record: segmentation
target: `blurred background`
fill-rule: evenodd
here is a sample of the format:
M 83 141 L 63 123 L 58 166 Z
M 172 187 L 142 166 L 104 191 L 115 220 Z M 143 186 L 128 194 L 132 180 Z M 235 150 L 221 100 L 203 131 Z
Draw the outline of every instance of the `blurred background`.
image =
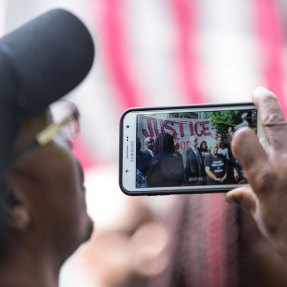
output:
M 262 84 L 277 94 L 286 113 L 287 110 L 287 91 L 286 82 L 287 54 L 286 50 L 287 22 L 287 1 L 281 0 L 96 0 L 0 0 L 0 34 L 3 35 L 32 18 L 52 8 L 64 8 L 76 14 L 88 27 L 94 38 L 96 45 L 96 59 L 92 70 L 84 82 L 70 94 L 69 98 L 77 104 L 81 113 L 81 137 L 75 142 L 74 151 L 85 167 L 88 211 L 95 222 L 95 233 L 90 241 L 79 249 L 75 255 L 65 264 L 61 276 L 61 286 L 104 287 L 124 286 L 129 286 L 126 282 L 137 277 L 151 277 L 165 269 L 164 249 L 169 239 L 168 231 L 162 223 L 170 209 L 176 196 L 145 198 L 130 198 L 122 194 L 118 186 L 118 130 L 120 116 L 127 108 L 137 106 L 172 105 L 225 102 L 239 102 L 250 101 L 252 90 Z M 141 286 L 137 283 L 130 286 Z

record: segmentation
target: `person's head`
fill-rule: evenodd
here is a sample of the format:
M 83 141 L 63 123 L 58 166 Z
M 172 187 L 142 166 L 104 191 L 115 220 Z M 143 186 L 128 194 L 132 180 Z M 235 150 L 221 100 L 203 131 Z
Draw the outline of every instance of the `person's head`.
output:
M 206 141 L 202 141 L 200 145 L 200 150 L 203 151 L 208 151 L 207 142 Z
M 148 149 L 153 150 L 154 150 L 154 139 L 151 137 L 147 137 L 145 140 L 145 145 Z
M 16 137 L 12 152 L 15 156 L 9 166 L 6 177 L 6 184 L 7 188 L 6 195 L 6 201 L 2 206 L 5 217 L 3 224 L 8 234 L 0 249 L 5 248 L 5 253 L 14 252 L 20 248 L 26 248 L 30 253 L 29 246 L 33 245 L 35 252 L 50 252 L 60 264 L 83 242 L 89 238 L 92 230 L 92 222 L 86 212 L 85 197 L 85 190 L 83 180 L 83 175 L 80 164 L 71 154 L 69 142 L 56 134 L 42 146 L 35 143 L 35 138 L 52 123 L 51 112 L 47 110 L 24 123 Z M 77 113 L 74 109 L 70 113 Z
M 213 144 L 211 148 L 210 152 L 215 158 L 217 156 L 218 152 L 218 148 L 217 144 Z
M 160 154 L 173 154 L 174 152 L 174 140 L 172 135 L 168 133 L 163 133 L 159 134 L 155 141 L 155 150 L 154 148 L 155 155 Z
M 218 148 L 220 148 L 223 144 L 222 135 L 220 134 L 218 134 L 216 139 L 217 143 L 216 143 Z
M 196 147 L 197 147 L 198 143 L 198 138 L 196 136 L 192 135 L 190 138 L 190 142 L 191 146 Z
M 178 140 L 174 140 L 174 148 L 175 152 L 178 152 L 180 148 L 180 144 L 179 144 Z
M 83 176 L 79 164 L 69 151 L 70 144 L 66 142 L 66 147 L 55 140 L 60 128 L 77 118 L 77 113 L 74 109 L 60 124 L 53 124 L 51 114 L 47 109 L 51 103 L 55 102 L 76 87 L 85 77 L 91 68 L 94 57 L 94 45 L 90 33 L 82 22 L 75 16 L 69 12 L 61 9 L 56 9 L 47 12 L 1 38 L 0 45 L 0 115 L 0 252 L 5 252 L 6 256 L 0 256 L 0 264 L 13 258 L 14 262 L 22 258 L 34 258 L 34 262 L 43 263 L 46 259 L 54 270 L 70 255 L 81 242 L 88 238 L 92 225 L 90 220 L 86 213 L 84 199 Z M 56 260 L 57 266 L 53 265 L 52 258 Z

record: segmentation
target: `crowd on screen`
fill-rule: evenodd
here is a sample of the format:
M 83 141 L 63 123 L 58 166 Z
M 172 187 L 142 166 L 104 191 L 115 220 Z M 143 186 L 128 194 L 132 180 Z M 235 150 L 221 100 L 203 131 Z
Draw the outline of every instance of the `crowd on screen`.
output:
M 218 132 L 215 139 L 212 144 L 208 145 L 207 141 L 203 140 L 201 142 L 199 137 L 192 135 L 189 140 L 189 147 L 184 151 L 180 149 L 180 145 L 178 140 L 168 133 L 161 133 L 156 137 L 145 137 L 143 148 L 139 138 L 137 138 L 136 175 L 136 184 L 137 188 L 152 187 L 181 186 L 228 184 L 246 183 L 239 161 L 233 155 L 231 151 L 231 142 L 233 131 L 230 127 L 227 133 L 223 134 Z

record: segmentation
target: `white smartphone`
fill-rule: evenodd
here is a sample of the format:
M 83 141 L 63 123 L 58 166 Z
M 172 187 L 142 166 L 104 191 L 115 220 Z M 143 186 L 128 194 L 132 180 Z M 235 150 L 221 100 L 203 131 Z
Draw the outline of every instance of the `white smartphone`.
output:
M 247 183 L 239 161 L 232 155 L 231 144 L 233 133 L 240 128 L 246 126 L 253 128 L 262 142 L 263 134 L 258 118 L 258 109 L 251 103 L 232 104 L 198 105 L 191 106 L 138 108 L 129 109 L 122 115 L 120 123 L 120 152 L 119 181 L 120 187 L 125 194 L 132 195 L 161 195 L 168 194 L 225 192 L 240 185 Z

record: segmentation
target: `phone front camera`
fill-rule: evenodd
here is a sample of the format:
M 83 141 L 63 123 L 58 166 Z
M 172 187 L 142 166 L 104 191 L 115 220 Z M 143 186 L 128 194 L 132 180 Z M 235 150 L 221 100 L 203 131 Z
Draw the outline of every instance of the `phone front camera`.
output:
M 127 125 L 126 128 L 129 128 L 131 126 Z
M 130 172 L 128 171 L 130 170 L 125 170 L 126 173 Z

